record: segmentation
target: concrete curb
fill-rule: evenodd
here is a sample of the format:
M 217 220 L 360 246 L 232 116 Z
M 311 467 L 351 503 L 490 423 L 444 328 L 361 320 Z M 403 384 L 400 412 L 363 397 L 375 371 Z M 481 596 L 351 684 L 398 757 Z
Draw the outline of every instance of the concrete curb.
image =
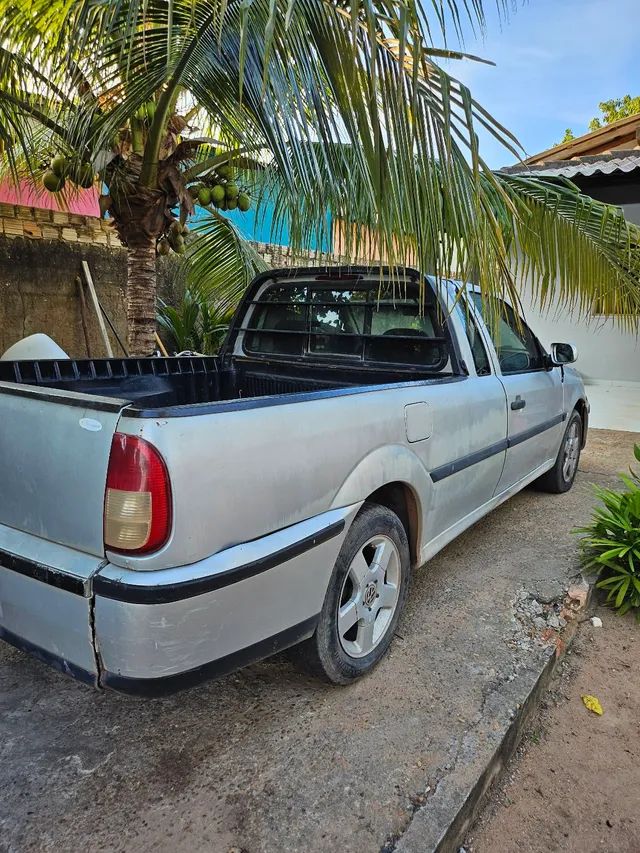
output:
M 493 783 L 497 780 L 516 751 L 523 733 L 539 704 L 576 633 L 580 619 L 589 607 L 592 589 L 590 584 L 586 602 L 558 638 L 554 652 L 541 656 L 524 670 L 508 685 L 502 684 L 485 695 L 481 716 L 475 726 L 466 735 L 458 747 L 453 767 L 435 786 L 424 806 L 417 810 L 407 828 L 397 841 L 394 848 L 395 853 L 455 853 L 464 841 L 471 826 L 484 805 L 484 797 Z

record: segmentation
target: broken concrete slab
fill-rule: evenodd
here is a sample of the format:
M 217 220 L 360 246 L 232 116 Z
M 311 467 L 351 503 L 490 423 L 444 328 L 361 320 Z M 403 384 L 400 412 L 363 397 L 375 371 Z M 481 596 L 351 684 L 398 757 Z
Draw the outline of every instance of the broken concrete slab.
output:
M 228 852 L 233 846 L 250 853 L 403 850 L 428 851 L 451 841 L 473 814 L 473 806 L 516 742 L 524 710 L 535 702 L 563 636 L 548 625 L 548 616 L 562 613 L 562 601 L 545 601 L 544 588 L 553 581 L 565 590 L 579 571 L 575 538 L 569 531 L 587 520 L 593 500 L 590 482 L 609 483 L 630 461 L 634 435 L 593 437 L 573 491 L 559 497 L 526 490 L 474 527 L 416 574 L 405 617 L 388 657 L 370 677 L 344 689 L 326 686 L 299 674 L 283 656 L 166 699 L 148 701 L 95 692 L 68 680 L 9 647 L 0 647 L 0 739 L 3 773 L 0 782 L 0 823 L 4 845 L 21 851 L 91 847 L 111 850 Z M 526 609 L 535 601 L 533 618 L 545 618 L 546 627 L 536 628 Z

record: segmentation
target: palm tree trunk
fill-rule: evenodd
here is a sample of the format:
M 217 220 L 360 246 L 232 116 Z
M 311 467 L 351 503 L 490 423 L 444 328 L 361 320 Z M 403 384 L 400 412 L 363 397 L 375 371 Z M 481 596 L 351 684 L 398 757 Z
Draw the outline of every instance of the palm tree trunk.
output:
M 154 240 L 147 243 L 128 249 L 127 260 L 127 338 L 129 354 L 133 356 L 150 356 L 155 348 L 156 316 L 156 252 Z

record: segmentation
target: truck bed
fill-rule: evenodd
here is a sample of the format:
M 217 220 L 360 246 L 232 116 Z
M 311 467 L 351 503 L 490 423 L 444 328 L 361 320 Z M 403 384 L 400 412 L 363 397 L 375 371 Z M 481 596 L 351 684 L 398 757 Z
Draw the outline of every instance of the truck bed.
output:
M 16 383 L 128 400 L 135 409 L 153 409 L 279 395 L 430 379 L 442 379 L 443 375 L 416 370 L 390 371 L 350 365 L 306 365 L 233 358 L 223 367 L 218 357 L 189 356 L 162 358 L 71 359 L 0 362 L 0 382 Z

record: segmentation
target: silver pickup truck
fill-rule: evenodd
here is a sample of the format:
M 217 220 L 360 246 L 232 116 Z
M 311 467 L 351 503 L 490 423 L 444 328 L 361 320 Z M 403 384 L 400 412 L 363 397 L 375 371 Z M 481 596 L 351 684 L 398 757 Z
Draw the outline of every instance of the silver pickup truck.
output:
M 90 685 L 146 696 L 175 689 L 196 679 L 226 672 L 290 646 L 307 666 L 335 683 L 347 683 L 371 669 L 388 649 L 407 596 L 411 572 L 481 517 L 534 480 L 548 492 L 566 492 L 572 484 L 587 431 L 588 405 L 581 380 L 567 364 L 577 357 L 570 344 L 553 344 L 550 355 L 506 302 L 494 309 L 495 322 L 483 323 L 484 302 L 473 287 L 425 279 L 421 301 L 418 273 L 349 267 L 277 270 L 262 274 L 246 292 L 218 357 L 0 362 L 0 638 Z

